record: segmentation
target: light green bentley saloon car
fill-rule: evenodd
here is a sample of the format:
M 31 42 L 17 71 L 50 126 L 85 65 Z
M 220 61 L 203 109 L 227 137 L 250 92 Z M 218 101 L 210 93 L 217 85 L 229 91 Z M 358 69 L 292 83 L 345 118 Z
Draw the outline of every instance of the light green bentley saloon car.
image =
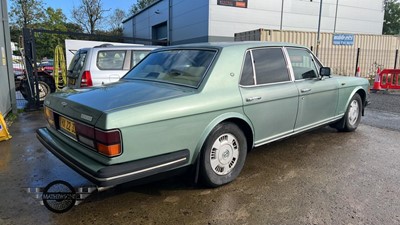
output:
M 44 109 L 48 126 L 37 130 L 37 138 L 59 159 L 98 186 L 112 186 L 157 174 L 188 168 L 194 169 L 193 175 L 208 186 L 215 187 L 226 184 L 234 180 L 242 170 L 248 151 L 255 147 L 324 125 L 329 125 L 340 131 L 354 131 L 358 126 L 368 100 L 368 80 L 361 78 L 330 75 L 330 68 L 322 66 L 318 59 L 305 47 L 286 43 L 254 42 L 208 43 L 166 47 L 155 50 L 117 82 L 98 87 L 55 93 L 46 98 Z

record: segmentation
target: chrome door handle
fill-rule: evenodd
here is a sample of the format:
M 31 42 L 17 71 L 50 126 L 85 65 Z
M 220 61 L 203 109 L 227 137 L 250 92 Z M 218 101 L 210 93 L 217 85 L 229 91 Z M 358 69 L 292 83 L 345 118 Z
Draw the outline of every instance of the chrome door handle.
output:
M 312 91 L 311 90 L 311 89 L 306 88 L 308 89 L 301 89 L 302 94 L 303 93 Z
M 250 97 L 245 99 L 247 100 L 245 101 L 250 102 L 255 100 L 259 100 L 262 98 L 260 97 Z

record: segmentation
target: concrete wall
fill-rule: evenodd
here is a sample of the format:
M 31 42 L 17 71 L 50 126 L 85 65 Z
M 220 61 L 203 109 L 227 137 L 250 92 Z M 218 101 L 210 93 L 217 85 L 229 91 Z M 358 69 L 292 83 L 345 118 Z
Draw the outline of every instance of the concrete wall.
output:
M 16 110 L 15 84 L 12 69 L 12 62 L 11 43 L 10 36 L 8 19 L 7 10 L 7 4 L 6 0 L 0 0 L 0 62 L 0 111 L 4 116 L 13 109 Z

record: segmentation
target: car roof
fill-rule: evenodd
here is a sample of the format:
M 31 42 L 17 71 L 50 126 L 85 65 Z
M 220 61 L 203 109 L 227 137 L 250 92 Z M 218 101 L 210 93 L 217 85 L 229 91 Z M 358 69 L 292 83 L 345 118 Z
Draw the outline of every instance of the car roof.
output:
M 168 46 L 161 49 L 166 49 L 187 48 L 216 48 L 220 49 L 225 48 L 231 48 L 246 49 L 262 47 L 296 47 L 307 48 L 306 46 L 285 42 L 276 42 L 254 41 L 242 41 L 240 42 L 209 42 L 205 43 L 187 44 L 172 46 Z
M 79 49 L 82 50 L 87 50 L 91 49 L 104 50 L 118 50 L 122 49 L 137 50 L 151 50 L 161 47 L 159 46 L 152 46 L 140 45 L 136 46 L 122 45 L 114 45 L 110 46 L 99 46 L 84 48 Z

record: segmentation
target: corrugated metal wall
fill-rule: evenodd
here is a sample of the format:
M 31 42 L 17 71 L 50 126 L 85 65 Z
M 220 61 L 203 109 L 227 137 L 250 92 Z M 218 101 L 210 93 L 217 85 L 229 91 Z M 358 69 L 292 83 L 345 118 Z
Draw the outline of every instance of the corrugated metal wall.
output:
M 378 66 L 382 68 L 393 68 L 395 63 L 395 54 L 400 45 L 400 36 L 377 35 L 354 34 L 354 45 L 333 45 L 333 33 L 320 33 L 320 44 L 318 52 L 318 56 L 324 65 L 332 68 L 333 73 L 343 75 L 354 76 L 356 69 L 357 49 L 360 48 L 359 63 L 361 77 L 374 77 Z M 235 41 L 264 41 L 287 42 L 304 45 L 316 52 L 317 32 L 286 31 L 259 29 L 260 30 L 249 31 L 235 34 Z M 399 68 L 399 58 L 396 66 Z

